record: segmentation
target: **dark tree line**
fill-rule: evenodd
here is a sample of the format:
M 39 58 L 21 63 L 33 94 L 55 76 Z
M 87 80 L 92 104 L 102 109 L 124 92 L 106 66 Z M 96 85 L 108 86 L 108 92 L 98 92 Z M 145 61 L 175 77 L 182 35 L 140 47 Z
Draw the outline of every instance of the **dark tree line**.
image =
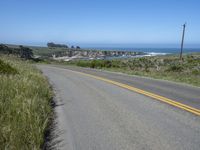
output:
M 8 54 L 19 55 L 20 53 L 20 51 L 19 50 L 15 48 L 11 48 L 5 45 L 1 44 L 0 45 L 0 53 L 3 54 Z
M 56 44 L 52 42 L 46 44 L 48 45 L 46 46 L 51 47 L 57 47 L 64 48 L 68 48 L 68 46 L 63 44 Z
M 76 49 L 80 49 L 80 47 L 78 46 L 76 46 Z
M 47 42 L 47 46 L 50 48 L 69 48 L 69 46 L 64 44 L 56 44 L 52 42 L 49 42 L 48 44 Z M 76 46 L 76 47 L 72 45 L 71 48 L 72 49 L 80 49 L 80 46 Z
M 7 46 L 3 44 L 0 44 L 0 54 L 14 55 L 18 56 L 22 58 L 28 59 L 32 59 L 33 58 L 33 54 L 32 49 L 28 48 L 29 47 L 19 46 L 19 48 L 12 48 Z

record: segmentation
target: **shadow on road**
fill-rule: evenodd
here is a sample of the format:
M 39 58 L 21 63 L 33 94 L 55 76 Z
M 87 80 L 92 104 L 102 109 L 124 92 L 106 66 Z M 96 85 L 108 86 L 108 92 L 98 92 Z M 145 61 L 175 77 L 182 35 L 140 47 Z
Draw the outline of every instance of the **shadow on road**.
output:
M 65 105 L 63 104 L 56 104 L 55 100 L 53 99 L 52 98 L 51 105 L 51 106 L 53 110 L 52 115 L 49 122 L 48 127 L 45 133 L 45 140 L 44 144 L 42 148 L 44 150 L 52 150 L 57 149 L 57 145 L 63 146 L 65 146 L 61 144 L 63 143 L 61 142 L 64 140 L 60 139 L 61 136 L 64 132 L 58 129 L 60 128 L 56 127 L 58 126 L 58 122 L 56 121 L 57 115 L 55 111 L 56 107 L 59 107 Z

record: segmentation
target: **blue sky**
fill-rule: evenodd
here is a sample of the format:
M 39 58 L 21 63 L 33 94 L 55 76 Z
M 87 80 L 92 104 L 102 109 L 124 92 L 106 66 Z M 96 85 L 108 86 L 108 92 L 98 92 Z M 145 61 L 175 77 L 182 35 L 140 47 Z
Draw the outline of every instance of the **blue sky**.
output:
M 33 45 L 44 45 L 50 41 L 69 44 L 78 44 L 82 46 L 107 46 L 150 47 L 178 47 L 180 44 L 182 28 L 181 26 L 186 20 L 187 24 L 185 43 L 187 47 L 200 47 L 200 0 L 117 0 L 1 0 L 0 3 L 1 8 L 0 11 L 1 24 L 0 29 L 0 43 L 7 43 Z

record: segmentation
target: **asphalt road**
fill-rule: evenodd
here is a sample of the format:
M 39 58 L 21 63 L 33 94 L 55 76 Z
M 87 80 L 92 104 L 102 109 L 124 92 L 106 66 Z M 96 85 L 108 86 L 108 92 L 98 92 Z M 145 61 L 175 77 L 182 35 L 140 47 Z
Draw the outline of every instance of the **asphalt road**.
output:
M 119 73 L 114 73 L 106 71 L 94 69 L 77 67 L 65 66 L 57 66 L 55 67 L 60 67 L 72 70 L 90 74 L 106 78 L 115 81 L 129 85 L 150 92 L 163 96 L 190 106 L 195 108 L 200 109 L 200 88 L 184 84 L 177 83 L 163 80 L 158 80 L 150 78 L 144 77 L 132 76 Z
M 200 117 L 188 112 L 169 105 L 155 100 L 146 96 L 142 95 L 96 79 L 86 76 L 80 74 L 67 69 L 53 67 L 51 66 L 40 65 L 38 66 L 49 79 L 55 90 L 56 95 L 55 99 L 57 103 L 56 112 L 57 116 L 57 126 L 61 132 L 58 136 L 58 139 L 62 141 L 56 145 L 56 149 L 79 150 L 141 150 L 151 149 L 156 150 L 176 150 L 200 150 Z M 128 84 L 134 84 L 134 86 L 141 86 L 147 89 L 158 92 L 165 90 L 174 98 L 179 98 L 179 92 L 183 94 L 182 100 L 189 100 L 186 98 L 193 98 L 191 101 L 198 107 L 200 103 L 196 103 L 199 97 L 199 89 L 194 87 L 162 81 L 153 80 L 145 78 L 141 78 L 126 76 L 127 79 L 122 80 Z M 126 75 L 114 74 L 106 72 L 90 71 L 95 74 L 107 76 L 119 80 Z M 177 87 L 181 87 L 187 91 L 182 92 L 181 89 L 177 89 Z M 139 84 L 140 78 L 144 85 Z M 91 73 L 89 71 L 82 69 L 88 73 Z M 166 85 L 164 88 L 161 84 Z

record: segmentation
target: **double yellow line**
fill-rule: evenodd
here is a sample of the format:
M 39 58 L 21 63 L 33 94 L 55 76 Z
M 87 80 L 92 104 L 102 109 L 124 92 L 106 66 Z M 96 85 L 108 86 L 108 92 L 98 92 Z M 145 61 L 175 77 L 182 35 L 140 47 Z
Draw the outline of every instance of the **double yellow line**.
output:
M 91 77 L 95 79 L 103 81 L 108 83 L 113 84 L 120 87 L 127 89 L 131 91 L 133 91 L 155 99 L 166 103 L 171 105 L 182 109 L 192 113 L 196 115 L 200 116 L 200 110 L 192 107 L 170 99 L 153 93 L 149 92 L 136 88 L 132 86 L 131 86 L 121 83 L 111 80 L 97 76 L 81 72 L 75 71 L 70 70 L 73 72 L 78 73 L 85 76 Z

